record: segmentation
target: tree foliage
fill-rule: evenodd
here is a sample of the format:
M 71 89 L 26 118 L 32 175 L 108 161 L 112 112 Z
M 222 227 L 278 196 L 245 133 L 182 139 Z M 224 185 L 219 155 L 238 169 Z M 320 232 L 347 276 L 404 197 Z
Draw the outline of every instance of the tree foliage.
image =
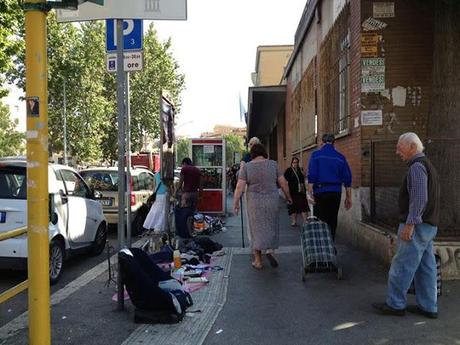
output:
M 182 138 L 182 139 L 177 140 L 176 144 L 177 156 L 176 166 L 179 166 L 184 158 L 189 157 L 189 154 L 190 140 L 186 138 Z
M 23 133 L 18 133 L 15 129 L 17 125 L 17 118 L 14 122 L 10 118 L 10 114 L 8 106 L 0 103 L 0 157 L 16 155 L 23 154 L 25 149 L 24 141 L 25 137 Z
M 241 158 L 245 149 L 244 144 L 244 139 L 240 136 L 239 136 L 232 134 L 227 134 L 223 136 L 226 141 L 226 167 L 231 166 L 234 162 L 233 161 L 234 157 L 234 153 L 239 153 L 240 157 Z M 240 162 L 236 162 L 234 163 L 239 163 Z
M 97 162 L 103 160 L 111 162 L 117 159 L 117 148 L 118 138 L 116 84 L 115 75 L 106 72 L 105 31 L 104 21 L 85 22 L 80 25 L 57 23 L 53 10 L 47 16 L 48 86 L 49 146 L 50 154 L 63 152 L 64 143 L 64 87 L 66 95 L 67 141 L 68 153 L 78 162 Z M 152 23 L 144 35 L 144 69 L 130 75 L 131 127 L 132 151 L 140 150 L 146 138 L 151 139 L 159 137 L 159 101 L 162 90 L 168 90 L 178 108 L 180 108 L 180 95 L 184 88 L 184 76 L 180 73 L 178 64 L 174 59 L 170 50 L 172 41 L 160 42 Z M 25 90 L 24 60 L 23 47 L 15 47 L 16 57 L 8 61 L 8 80 Z M 22 29 L 17 27 L 11 32 L 18 37 L 24 37 Z M 4 37 L 0 35 L 0 44 L 4 43 Z M 22 14 L 22 10 L 18 9 L 14 11 Z
M 3 87 L 7 77 L 13 69 L 23 67 L 18 65 L 19 59 L 24 57 L 24 41 L 20 38 L 23 36 L 24 28 L 24 15 L 17 0 L 2 0 L 0 3 L 0 99 L 8 94 L 7 90 Z

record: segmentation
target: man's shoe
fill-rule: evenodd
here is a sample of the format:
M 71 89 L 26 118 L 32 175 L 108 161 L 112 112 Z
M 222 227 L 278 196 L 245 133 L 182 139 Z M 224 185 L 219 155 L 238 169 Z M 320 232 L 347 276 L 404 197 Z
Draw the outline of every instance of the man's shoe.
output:
M 412 313 L 421 315 L 427 317 L 427 318 L 436 319 L 438 318 L 438 313 L 436 312 L 429 312 L 424 310 L 417 305 L 411 305 L 407 307 L 407 311 Z
M 382 314 L 385 315 L 404 316 L 405 314 L 405 309 L 395 309 L 391 307 L 385 303 L 373 303 L 372 306 Z

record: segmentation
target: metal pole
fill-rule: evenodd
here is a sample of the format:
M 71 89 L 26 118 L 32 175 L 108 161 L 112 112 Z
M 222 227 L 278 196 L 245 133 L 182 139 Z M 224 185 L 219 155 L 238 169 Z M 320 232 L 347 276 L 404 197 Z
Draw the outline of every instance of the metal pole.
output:
M 244 229 L 243 212 L 243 205 L 242 196 L 240 199 L 240 211 L 241 221 L 241 225 L 242 231 L 241 229 L 242 241 L 242 247 L 245 248 L 244 235 Z
M 126 180 L 125 175 L 125 128 L 124 105 L 124 86 L 125 80 L 123 54 L 123 19 L 116 19 L 117 47 L 117 98 L 118 120 L 118 187 L 118 251 L 125 247 L 124 235 L 125 225 L 125 184 Z M 118 301 L 117 305 L 119 310 L 124 310 L 124 291 L 121 273 L 120 264 L 118 264 L 117 284 L 118 290 Z
M 63 95 L 64 93 L 63 102 L 63 113 L 64 131 L 64 165 L 68 165 L 67 148 L 67 128 L 66 109 L 66 79 L 64 79 L 63 82 Z
M 126 146 L 127 160 L 126 179 L 127 193 L 126 191 L 127 219 L 126 227 L 127 229 L 127 246 L 131 248 L 131 236 L 132 232 L 131 221 L 131 184 L 131 139 L 130 130 L 131 126 L 130 105 L 130 78 L 129 80 L 130 75 L 129 72 L 126 72 L 126 78 L 125 83 L 126 87 L 125 91 L 126 107 L 126 139 L 127 141 Z
M 28 298 L 29 320 L 29 345 L 47 345 L 51 344 L 50 309 L 49 261 L 49 235 L 48 230 L 49 216 L 48 207 L 49 203 L 48 188 L 48 109 L 47 86 L 46 16 L 45 0 L 32 0 L 25 4 L 25 41 L 26 55 L 25 62 L 26 84 L 27 120 L 27 200 L 28 248 L 28 279 L 29 283 Z

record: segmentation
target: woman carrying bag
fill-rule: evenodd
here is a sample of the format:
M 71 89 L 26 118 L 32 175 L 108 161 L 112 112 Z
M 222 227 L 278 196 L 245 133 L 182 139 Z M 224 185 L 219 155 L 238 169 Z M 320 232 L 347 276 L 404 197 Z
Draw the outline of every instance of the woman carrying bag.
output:
M 291 217 L 291 226 L 297 226 L 297 215 L 301 214 L 305 223 L 307 221 L 308 213 L 308 203 L 306 195 L 305 181 L 305 177 L 301 170 L 299 166 L 299 160 L 297 157 L 293 157 L 291 161 L 291 166 L 285 171 L 284 176 L 287 181 L 288 181 L 289 189 L 293 202 L 292 204 L 288 205 L 288 212 Z

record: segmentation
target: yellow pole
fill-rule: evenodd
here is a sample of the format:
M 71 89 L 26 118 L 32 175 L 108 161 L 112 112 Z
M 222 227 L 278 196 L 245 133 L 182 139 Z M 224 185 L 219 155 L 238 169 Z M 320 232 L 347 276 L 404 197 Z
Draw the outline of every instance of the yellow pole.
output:
M 51 345 L 50 329 L 50 293 L 49 270 L 49 249 L 48 226 L 49 221 L 48 208 L 48 109 L 47 91 L 46 12 L 46 0 L 29 0 L 25 4 L 26 88 L 27 116 L 27 198 L 28 216 L 28 276 L 29 286 L 28 297 L 29 319 L 29 345 Z

